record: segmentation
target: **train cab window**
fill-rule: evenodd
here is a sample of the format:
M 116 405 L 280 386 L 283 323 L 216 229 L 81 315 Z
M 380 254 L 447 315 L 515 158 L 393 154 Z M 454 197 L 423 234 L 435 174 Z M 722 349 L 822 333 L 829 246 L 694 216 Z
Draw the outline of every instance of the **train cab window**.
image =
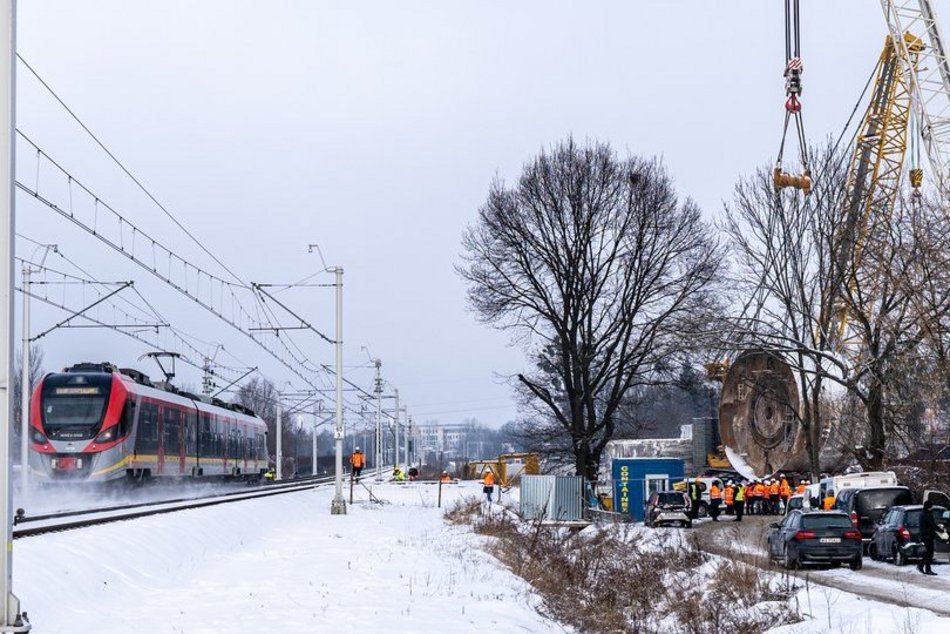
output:
M 41 412 L 42 422 L 47 435 L 52 439 L 79 440 L 93 438 L 99 433 L 104 417 L 111 389 L 111 376 L 105 375 L 64 374 L 51 376 L 44 382 L 41 394 Z

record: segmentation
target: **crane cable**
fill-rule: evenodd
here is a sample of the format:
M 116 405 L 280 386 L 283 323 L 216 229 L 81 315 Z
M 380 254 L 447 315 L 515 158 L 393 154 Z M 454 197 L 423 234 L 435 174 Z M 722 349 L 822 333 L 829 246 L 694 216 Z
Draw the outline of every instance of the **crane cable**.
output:
M 812 184 L 804 125 L 801 114 L 802 105 L 798 98 L 802 91 L 801 77 L 803 66 L 800 55 L 800 31 L 799 0 L 785 0 L 785 25 L 786 63 L 784 72 L 786 95 L 785 109 L 786 111 L 781 142 L 773 174 L 774 185 L 776 189 L 791 187 L 802 190 L 806 195 L 811 191 Z M 782 171 L 782 162 L 790 119 L 794 119 L 798 139 L 802 173 L 797 175 Z

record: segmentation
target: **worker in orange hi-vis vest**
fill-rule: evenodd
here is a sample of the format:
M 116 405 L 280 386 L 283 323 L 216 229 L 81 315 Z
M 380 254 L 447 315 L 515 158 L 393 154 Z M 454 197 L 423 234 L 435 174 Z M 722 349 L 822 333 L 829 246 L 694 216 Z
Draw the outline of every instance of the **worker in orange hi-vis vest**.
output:
M 746 511 L 748 511 L 749 515 L 759 515 L 759 506 L 762 501 L 762 486 L 758 480 L 753 480 L 746 488 Z
M 822 510 L 829 511 L 834 510 L 836 499 L 834 490 L 829 489 L 826 494 L 822 502 Z
M 806 489 L 806 484 L 804 479 L 802 479 L 799 484 L 796 488 L 795 492 L 797 495 L 801 495 L 805 493 Z
M 720 505 L 722 502 L 722 491 L 714 480 L 710 488 L 710 507 L 709 512 L 711 517 L 714 522 L 718 522 L 718 518 L 720 511 Z
M 780 474 L 780 496 L 783 503 L 787 505 L 788 500 L 791 496 L 792 492 L 790 485 L 785 475 L 786 474 Z
M 732 515 L 734 512 L 734 503 L 735 487 L 732 481 L 728 481 L 724 489 L 724 495 L 725 511 L 726 515 Z
M 769 506 L 770 513 L 774 515 L 779 513 L 780 507 L 780 486 L 777 480 L 773 478 L 769 485 Z
M 487 497 L 488 502 L 491 503 L 495 482 L 495 477 L 491 469 L 489 467 L 484 474 L 484 485 L 483 490 Z
M 355 447 L 350 459 L 352 470 L 352 474 L 355 479 L 358 480 L 365 465 L 365 456 L 361 451 L 359 447 Z

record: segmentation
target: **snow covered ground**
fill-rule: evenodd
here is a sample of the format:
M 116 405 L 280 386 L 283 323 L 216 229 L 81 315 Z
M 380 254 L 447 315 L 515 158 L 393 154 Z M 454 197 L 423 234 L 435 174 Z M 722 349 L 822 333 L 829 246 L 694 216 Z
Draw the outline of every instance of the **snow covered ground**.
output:
M 345 516 L 330 516 L 331 489 L 327 488 L 17 540 L 14 549 L 14 588 L 37 633 L 96 633 L 345 632 L 423 633 L 436 631 L 561 633 L 569 630 L 537 614 L 537 599 L 525 582 L 511 574 L 480 548 L 483 538 L 446 524 L 436 504 L 437 487 L 416 483 L 406 486 L 374 485 L 376 495 L 392 504 L 378 505 L 357 499 Z M 479 495 L 477 482 L 443 487 L 443 508 L 461 495 Z
M 390 504 L 370 504 L 364 491 L 343 517 L 328 514 L 333 489 L 328 488 L 135 520 L 74 531 L 16 540 L 14 550 L 14 588 L 38 633 L 151 633 L 364 632 L 409 633 L 450 632 L 560 633 L 573 631 L 538 614 L 539 598 L 524 581 L 509 572 L 481 548 L 487 539 L 443 522 L 442 510 L 461 496 L 480 496 L 481 483 L 464 483 L 443 487 L 443 509 L 436 508 L 437 486 L 415 483 L 372 485 L 375 494 Z M 924 634 L 950 632 L 950 619 L 917 608 L 902 608 L 811 582 L 794 597 L 806 621 L 772 630 L 779 634 Z M 894 578 L 861 579 L 873 585 L 886 584 L 897 594 L 918 591 L 900 581 L 913 570 L 868 562 L 869 568 Z M 681 532 L 635 528 L 627 534 L 649 541 Z M 816 576 L 854 576 L 849 570 L 819 571 Z M 947 595 L 934 588 L 933 600 L 940 601 Z

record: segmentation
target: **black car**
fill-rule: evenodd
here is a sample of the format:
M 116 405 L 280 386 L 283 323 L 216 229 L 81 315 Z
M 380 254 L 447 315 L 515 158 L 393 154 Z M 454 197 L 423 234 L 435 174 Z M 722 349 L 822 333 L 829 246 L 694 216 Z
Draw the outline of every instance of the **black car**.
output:
M 899 566 L 905 565 L 908 561 L 922 559 L 924 552 L 924 546 L 920 539 L 920 530 L 921 518 L 924 511 L 922 505 L 893 506 L 878 524 L 868 547 L 868 554 L 872 559 L 880 561 L 889 559 Z M 950 517 L 950 511 L 943 506 L 934 506 L 931 511 L 938 525 L 946 526 Z M 950 543 L 938 536 L 935 542 L 935 555 L 950 555 Z
M 894 506 L 913 504 L 913 498 L 907 487 L 898 486 L 872 487 L 857 489 L 845 489 L 839 492 L 836 499 L 835 510 L 844 512 L 848 514 L 854 527 L 860 530 L 863 542 L 869 543 L 878 523 L 883 517 L 887 510 Z
M 654 491 L 645 504 L 644 523 L 651 527 L 663 524 L 678 524 L 687 528 L 692 528 L 692 522 L 689 514 L 690 504 L 689 500 L 685 493 L 674 491 Z
M 804 563 L 814 563 L 835 564 L 848 563 L 852 570 L 862 569 L 862 545 L 861 534 L 853 525 L 848 515 L 842 512 L 830 511 L 809 511 L 791 510 L 780 524 L 770 524 L 768 531 L 768 553 L 770 561 L 780 560 L 786 568 L 795 568 Z

